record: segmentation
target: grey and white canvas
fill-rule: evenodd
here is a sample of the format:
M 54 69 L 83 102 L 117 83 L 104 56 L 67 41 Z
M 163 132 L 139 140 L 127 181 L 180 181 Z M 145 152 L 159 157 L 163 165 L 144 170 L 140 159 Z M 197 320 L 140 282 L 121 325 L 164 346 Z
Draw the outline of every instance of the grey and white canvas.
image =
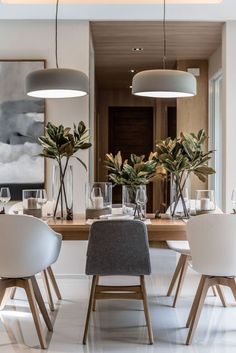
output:
M 37 156 L 41 149 L 38 143 L 38 137 L 44 133 L 44 100 L 32 98 L 28 97 L 25 93 L 25 77 L 30 72 L 44 67 L 44 61 L 0 61 L 0 186 L 9 186 L 11 191 L 12 199 L 21 199 L 21 195 L 22 189 L 35 188 L 41 188 L 44 184 L 44 162 L 43 158 Z

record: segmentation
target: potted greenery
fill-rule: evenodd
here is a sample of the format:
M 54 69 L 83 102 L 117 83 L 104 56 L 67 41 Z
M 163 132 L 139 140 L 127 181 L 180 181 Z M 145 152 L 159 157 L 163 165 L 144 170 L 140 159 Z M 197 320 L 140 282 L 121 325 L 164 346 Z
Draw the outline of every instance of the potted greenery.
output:
M 49 122 L 45 129 L 45 136 L 39 137 L 39 142 L 43 149 L 39 156 L 55 160 L 57 163 L 57 168 L 59 172 L 59 184 L 58 191 L 56 196 L 54 212 L 54 218 L 57 214 L 58 205 L 60 204 L 60 218 L 64 218 L 63 205 L 65 205 L 66 213 L 66 219 L 70 220 L 73 219 L 72 204 L 70 204 L 69 206 L 65 180 L 67 172 L 69 169 L 69 161 L 71 157 L 75 158 L 87 170 L 85 163 L 77 156 L 75 154 L 80 150 L 84 150 L 90 148 L 91 144 L 89 141 L 89 137 L 88 130 L 82 120 L 77 127 L 74 123 L 73 131 L 70 127 L 65 127 L 62 125 L 57 126 Z M 72 179 L 70 179 L 70 184 L 72 184 Z
M 123 205 L 126 204 L 134 213 L 137 209 L 136 196 L 138 188 L 142 192 L 146 194 L 146 186 L 149 182 L 162 177 L 161 173 L 166 171 L 160 166 L 157 166 L 156 153 L 150 153 L 149 158 L 146 160 L 144 155 L 140 156 L 131 153 L 130 160 L 123 160 L 120 150 L 114 157 L 112 153 L 106 155 L 105 163 L 107 168 L 109 172 L 109 179 L 116 185 L 122 185 L 122 195 Z
M 211 158 L 213 151 L 204 152 L 204 145 L 207 138 L 205 130 L 200 130 L 196 136 L 194 133 L 185 133 L 181 132 L 179 138 L 171 139 L 169 136 L 167 139 L 157 142 L 156 149 L 155 159 L 158 165 L 168 172 L 171 177 L 172 188 L 175 187 L 176 195 L 173 206 L 171 209 L 171 215 L 175 216 L 178 204 L 181 202 L 184 214 L 184 217 L 189 218 L 189 213 L 185 203 L 183 192 L 188 179 L 191 174 L 195 175 L 203 182 L 207 182 L 208 176 L 215 173 L 214 169 L 208 166 L 208 162 Z M 166 176 L 163 172 L 161 176 Z

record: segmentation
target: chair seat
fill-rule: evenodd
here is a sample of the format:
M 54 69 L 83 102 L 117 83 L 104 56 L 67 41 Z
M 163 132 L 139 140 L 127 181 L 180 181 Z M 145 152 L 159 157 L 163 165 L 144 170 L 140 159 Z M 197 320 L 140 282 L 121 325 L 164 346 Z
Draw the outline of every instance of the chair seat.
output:
M 187 241 L 167 241 L 167 244 L 170 249 L 175 251 L 181 254 L 188 255 L 190 255 L 190 251 L 189 242 Z

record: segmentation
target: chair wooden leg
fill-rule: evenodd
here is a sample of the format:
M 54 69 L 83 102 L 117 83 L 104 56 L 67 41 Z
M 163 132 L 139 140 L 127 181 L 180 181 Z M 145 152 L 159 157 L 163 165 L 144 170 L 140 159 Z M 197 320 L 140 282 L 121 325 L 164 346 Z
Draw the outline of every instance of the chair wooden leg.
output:
M 235 280 L 233 277 L 231 280 L 230 278 L 229 284 L 235 300 L 236 300 L 236 285 Z
M 170 296 L 172 293 L 174 287 L 179 275 L 182 268 L 184 262 L 184 258 L 186 255 L 181 254 L 181 256 L 180 257 L 174 273 L 169 287 L 167 292 L 167 296 Z
M 97 276 L 93 276 L 91 289 L 90 294 L 89 303 L 88 307 L 86 320 L 84 332 L 83 339 L 83 345 L 87 344 L 86 343 L 88 330 L 90 316 L 92 309 L 92 305 L 93 307 L 95 293 L 96 287 Z
M 35 298 L 36 300 L 42 315 L 44 319 L 46 325 L 49 331 L 53 332 L 53 327 L 50 319 L 46 308 L 37 282 L 35 277 L 34 275 L 31 279 L 34 292 Z
M 34 321 L 39 340 L 41 348 L 44 349 L 46 349 L 47 348 L 45 338 L 43 334 L 43 331 L 42 326 L 40 321 L 39 312 L 37 306 L 35 297 L 33 289 L 32 280 L 30 279 L 22 279 L 24 280 L 20 280 L 21 284 L 21 288 L 22 287 L 25 289 L 26 293 L 29 303 L 32 314 Z
M 204 277 L 202 275 L 201 277 L 196 294 L 190 311 L 186 325 L 186 326 L 188 329 L 190 325 L 194 314 L 196 311 L 197 305 L 202 292 L 203 285 L 204 281 Z
M 96 311 L 96 297 L 94 297 L 92 310 L 95 311 Z M 97 286 L 99 283 L 99 276 L 96 276 L 96 282 L 95 286 Z
M 209 279 L 207 276 L 203 276 L 202 286 L 202 290 L 200 296 L 197 301 L 196 305 L 196 309 L 193 314 L 189 330 L 186 342 L 186 345 L 190 345 L 192 342 L 193 337 L 199 320 L 202 309 L 207 293 L 209 286 Z
M 216 285 L 216 289 L 218 294 L 223 306 L 226 307 L 227 307 L 227 304 L 226 299 L 222 290 L 220 286 L 221 285 Z
M 213 293 L 213 297 L 214 295 L 216 298 L 217 294 L 217 290 L 215 286 L 212 286 L 211 288 Z
M 56 280 L 52 269 L 50 265 L 47 269 L 48 274 L 52 284 L 53 288 L 58 299 L 58 300 L 62 300 L 62 298 L 58 285 Z
M 42 276 L 45 289 L 50 310 L 53 312 L 55 309 L 53 301 L 50 287 L 48 277 L 47 272 L 45 269 L 41 274 Z
M 141 275 L 140 277 L 141 291 L 142 289 L 143 303 L 145 316 L 148 332 L 149 340 L 150 344 L 153 344 L 154 342 L 152 327 L 149 312 L 148 303 L 146 289 L 145 283 L 145 279 L 143 275 Z
M 16 287 L 13 287 L 11 291 L 10 299 L 14 300 L 13 299 L 15 298 L 16 291 Z
M 0 310 L 3 310 L 7 302 L 10 298 L 11 292 L 11 288 L 8 288 L 4 286 L 1 286 L 0 289 Z
M 181 256 L 185 256 L 184 257 L 182 268 L 180 274 L 176 291 L 173 303 L 173 307 L 176 307 L 176 304 L 178 299 L 181 292 L 182 287 L 184 282 L 185 277 L 188 266 L 188 262 L 189 256 L 185 255 L 181 255 Z

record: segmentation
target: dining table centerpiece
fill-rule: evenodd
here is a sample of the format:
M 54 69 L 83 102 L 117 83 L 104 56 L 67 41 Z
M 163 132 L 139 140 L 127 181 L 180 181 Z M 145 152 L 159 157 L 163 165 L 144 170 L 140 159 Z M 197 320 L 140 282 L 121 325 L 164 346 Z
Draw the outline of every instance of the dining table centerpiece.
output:
M 89 140 L 90 136 L 87 128 L 83 121 L 80 121 L 78 125 L 74 124 L 72 129 L 69 127 L 65 127 L 62 125 L 57 126 L 49 121 L 45 129 L 45 135 L 39 137 L 39 142 L 43 148 L 40 156 L 54 160 L 56 164 L 54 167 L 54 180 L 53 184 L 55 200 L 54 201 L 54 207 L 53 216 L 57 218 L 72 220 L 73 218 L 73 182 L 72 167 L 69 163 L 70 159 L 74 158 L 87 170 L 86 164 L 75 154 L 81 150 L 86 150 L 92 146 Z
M 173 196 L 170 201 L 170 212 L 172 217 L 176 217 L 179 209 L 182 209 L 182 218 L 189 218 L 189 209 L 184 191 L 191 175 L 195 175 L 200 181 L 205 182 L 208 180 L 208 176 L 215 173 L 214 169 L 208 165 L 208 163 L 212 156 L 213 150 L 206 151 L 205 149 L 207 137 L 205 130 L 201 129 L 197 134 L 191 133 L 181 132 L 179 137 L 173 139 L 169 137 L 164 140 L 157 141 L 155 159 L 158 165 L 165 169 L 166 174 L 163 173 L 163 178 L 168 177 L 170 178 L 170 192 Z
M 147 160 L 144 155 L 138 156 L 134 154 L 131 154 L 129 159 L 123 159 L 120 150 L 115 156 L 112 153 L 106 154 L 105 165 L 109 172 L 109 178 L 113 183 L 115 185 L 122 185 L 122 200 L 123 212 L 138 218 L 145 218 L 146 212 L 147 195 L 146 194 L 146 185 L 152 181 L 159 179 L 161 172 L 165 173 L 165 169 L 157 165 L 156 157 L 156 153 L 151 152 Z

